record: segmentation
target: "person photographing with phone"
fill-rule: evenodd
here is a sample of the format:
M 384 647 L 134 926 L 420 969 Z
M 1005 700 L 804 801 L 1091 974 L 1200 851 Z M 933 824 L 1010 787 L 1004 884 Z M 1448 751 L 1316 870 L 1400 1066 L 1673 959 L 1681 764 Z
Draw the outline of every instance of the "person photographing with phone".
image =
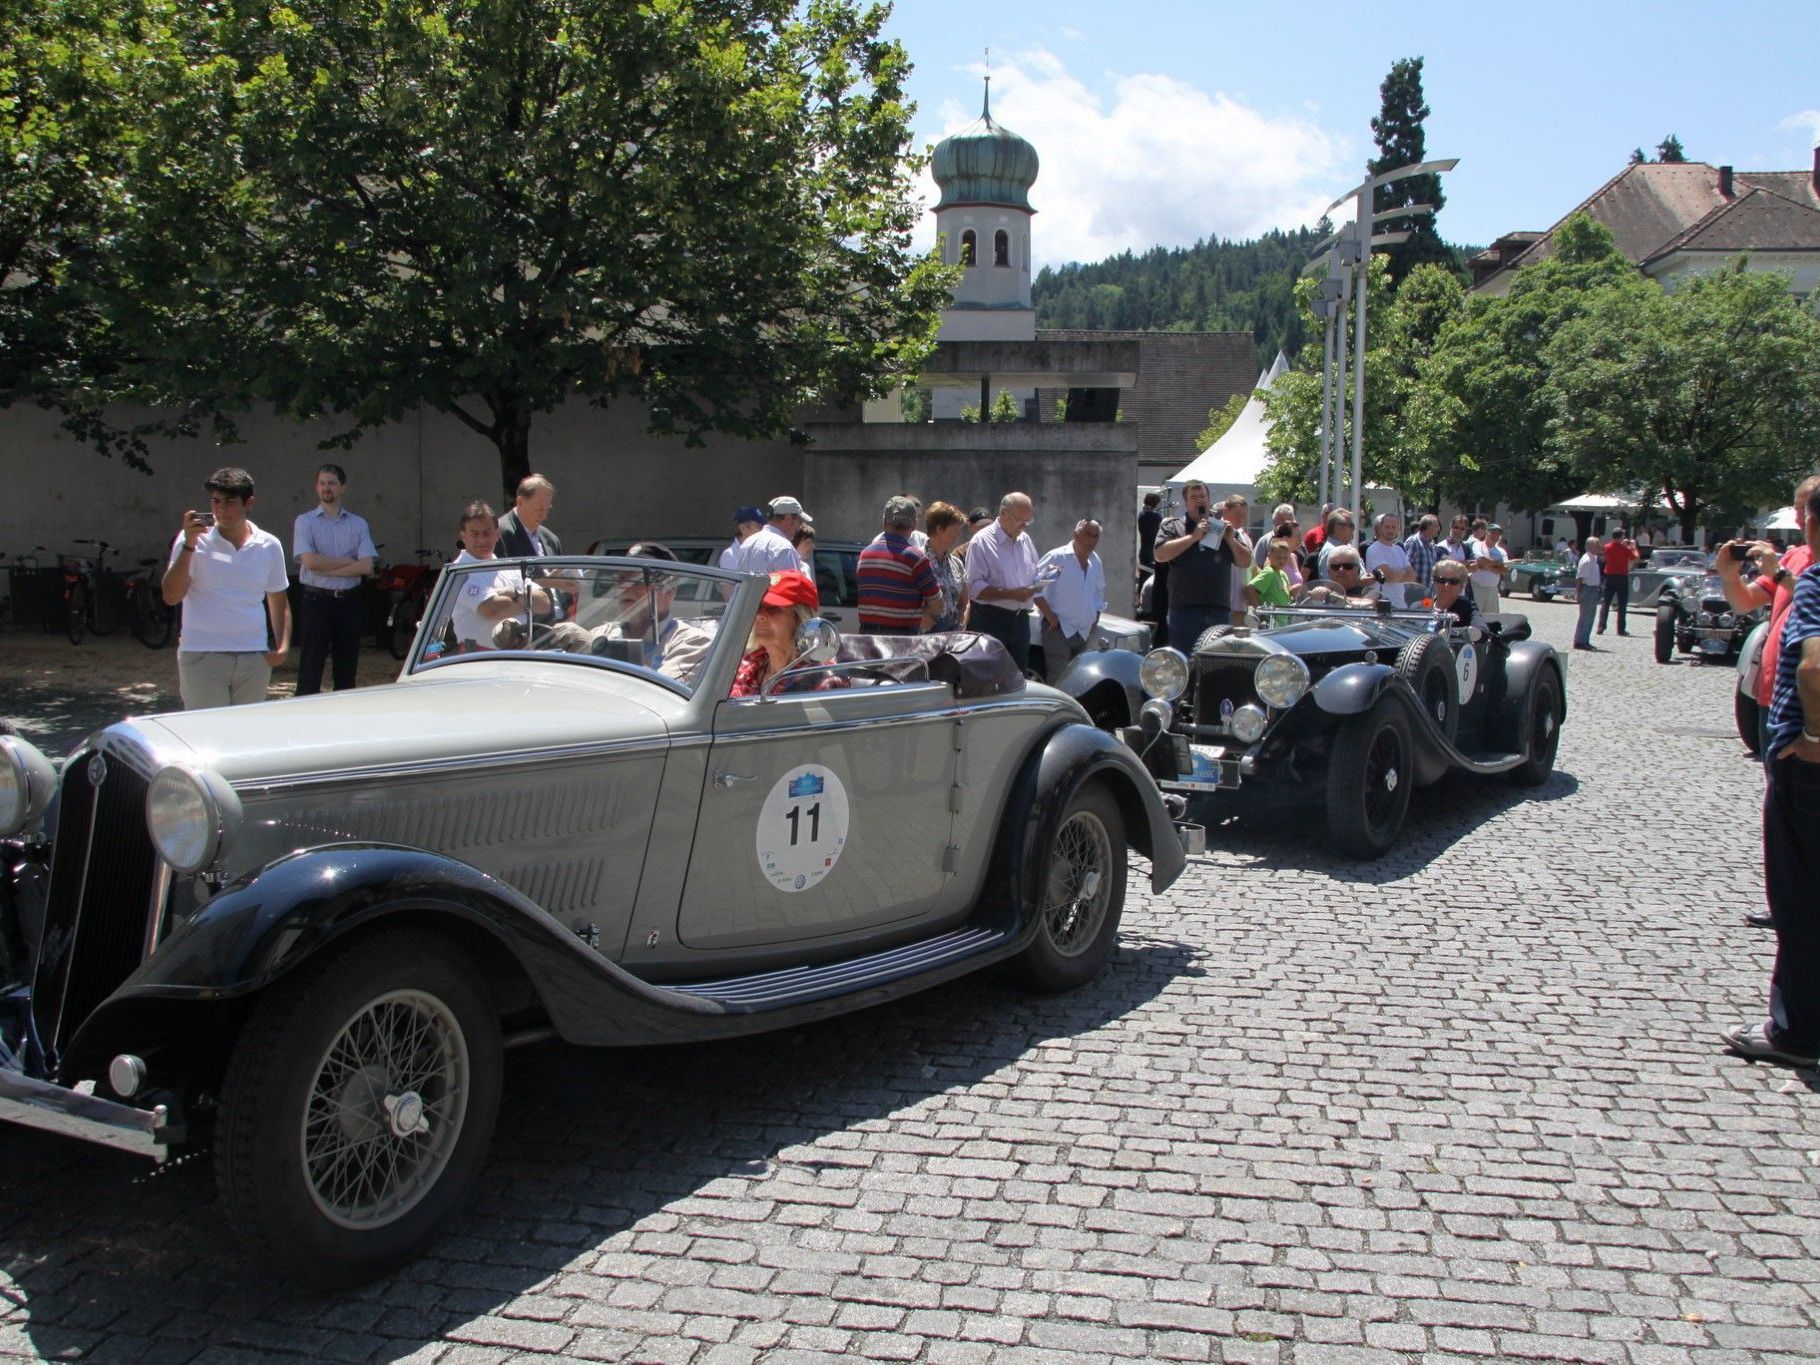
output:
M 1234 526 L 1213 512 L 1207 485 L 1193 480 L 1182 487 L 1184 514 L 1165 519 L 1156 535 L 1155 556 L 1159 565 L 1170 565 L 1169 638 L 1175 648 L 1191 654 L 1199 637 L 1211 626 L 1231 623 L 1231 577 L 1235 563 Z M 1250 565 L 1250 553 L 1247 547 L 1243 564 Z
M 272 671 L 288 654 L 290 630 L 285 553 L 281 541 L 256 526 L 246 514 L 254 500 L 254 481 L 244 469 L 224 466 L 205 479 L 210 511 L 186 510 L 162 580 L 161 595 L 168 606 L 184 605 L 178 659 L 180 691 L 187 710 L 265 701 Z

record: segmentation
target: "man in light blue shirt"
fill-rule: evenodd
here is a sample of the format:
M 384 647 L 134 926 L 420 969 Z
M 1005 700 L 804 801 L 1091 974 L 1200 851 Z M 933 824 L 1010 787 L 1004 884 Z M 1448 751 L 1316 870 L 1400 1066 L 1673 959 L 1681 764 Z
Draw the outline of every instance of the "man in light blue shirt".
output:
M 1071 541 L 1050 551 L 1039 562 L 1036 578 L 1038 590 L 1035 602 L 1043 620 L 1042 639 L 1046 682 L 1057 684 L 1068 664 L 1086 649 L 1106 605 L 1104 570 L 1096 549 L 1102 533 L 1099 521 L 1085 517 L 1076 523 Z
M 347 480 L 343 468 L 327 462 L 319 467 L 316 479 L 317 506 L 294 519 L 293 554 L 299 566 L 299 696 L 320 692 L 324 665 L 332 657 L 334 690 L 339 691 L 355 687 L 365 608 L 360 589 L 372 571 L 376 552 L 366 520 L 346 510 L 342 503 Z

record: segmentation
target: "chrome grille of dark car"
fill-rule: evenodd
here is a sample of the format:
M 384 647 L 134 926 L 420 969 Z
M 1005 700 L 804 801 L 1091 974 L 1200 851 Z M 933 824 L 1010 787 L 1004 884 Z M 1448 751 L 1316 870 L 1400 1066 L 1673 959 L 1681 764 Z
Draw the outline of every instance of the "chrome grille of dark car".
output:
M 147 833 L 144 809 L 147 780 L 125 763 L 85 750 L 69 763 L 63 772 L 43 946 L 34 981 L 33 1010 L 43 1043 L 57 1050 L 96 1006 L 140 964 L 158 858 Z M 105 762 L 105 778 L 98 785 L 90 779 L 95 763 Z
M 1258 701 L 1254 686 L 1254 677 L 1261 655 L 1198 654 L 1194 657 L 1191 702 L 1193 724 L 1219 727 L 1221 703 L 1229 700 L 1234 707 Z

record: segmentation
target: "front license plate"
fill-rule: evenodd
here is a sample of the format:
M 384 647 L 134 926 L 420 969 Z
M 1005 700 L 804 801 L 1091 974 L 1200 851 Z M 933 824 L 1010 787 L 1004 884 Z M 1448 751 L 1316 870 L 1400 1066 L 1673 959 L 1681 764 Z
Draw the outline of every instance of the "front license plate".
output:
M 1207 791 L 1238 788 L 1241 783 L 1238 760 L 1224 758 L 1218 752 L 1196 746 L 1192 750 L 1192 772 L 1178 784 L 1190 790 Z
M 1729 643 L 1726 639 L 1709 638 L 1699 641 L 1700 650 L 1711 653 L 1724 653 L 1729 647 Z

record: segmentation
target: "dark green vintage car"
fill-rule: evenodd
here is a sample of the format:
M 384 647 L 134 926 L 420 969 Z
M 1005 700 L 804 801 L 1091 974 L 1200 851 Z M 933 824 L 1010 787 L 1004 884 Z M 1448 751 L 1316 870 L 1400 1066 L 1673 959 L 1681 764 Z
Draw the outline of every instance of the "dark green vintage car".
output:
M 1145 767 L 1066 695 L 1022 679 L 997 644 L 975 635 L 845 640 L 819 619 L 796 630 L 797 661 L 752 696 L 730 697 L 767 580 L 655 560 L 580 558 L 473 562 L 445 568 L 397 684 L 250 706 L 128 719 L 86 740 L 60 768 L 17 737 L 0 738 L 0 1117 L 156 1158 L 212 1144 L 222 1206 L 250 1250 L 307 1283 L 341 1287 L 373 1277 L 419 1252 L 464 1199 L 488 1152 L 508 1047 L 548 1035 L 587 1045 L 645 1045 L 753 1034 L 853 1010 L 1003 962 L 1040 990 L 1067 990 L 1096 976 L 1112 952 L 1125 896 L 1128 845 L 1147 857 L 1154 891 L 1173 883 L 1200 832 L 1176 824 Z

